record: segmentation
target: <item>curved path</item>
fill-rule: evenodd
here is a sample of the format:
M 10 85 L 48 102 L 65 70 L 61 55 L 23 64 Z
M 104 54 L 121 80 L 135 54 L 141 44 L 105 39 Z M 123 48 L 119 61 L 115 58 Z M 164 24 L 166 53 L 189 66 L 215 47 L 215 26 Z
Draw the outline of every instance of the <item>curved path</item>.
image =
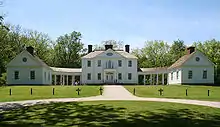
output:
M 0 110 L 9 110 L 13 108 L 17 108 L 25 106 L 29 106 L 37 104 L 45 104 L 53 102 L 65 102 L 84 101 L 99 101 L 118 100 L 122 100 L 141 101 L 148 101 L 167 102 L 177 103 L 188 104 L 199 105 L 204 106 L 208 106 L 218 108 L 220 108 L 220 102 L 204 101 L 195 100 L 181 99 L 177 99 L 159 98 L 148 98 L 138 97 L 133 95 L 122 86 L 117 85 L 113 85 L 107 86 L 108 85 L 104 86 L 104 90 L 103 95 L 90 97 L 78 98 L 69 98 L 51 99 L 33 100 L 20 101 L 8 102 L 4 102 L 0 103 Z

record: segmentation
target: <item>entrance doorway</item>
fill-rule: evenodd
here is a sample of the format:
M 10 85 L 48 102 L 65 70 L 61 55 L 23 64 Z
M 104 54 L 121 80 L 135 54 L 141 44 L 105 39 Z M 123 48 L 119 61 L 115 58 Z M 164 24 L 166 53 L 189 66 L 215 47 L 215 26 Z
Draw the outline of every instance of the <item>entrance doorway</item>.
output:
M 112 83 L 110 84 L 114 83 L 114 73 L 106 73 L 105 82 L 106 83 Z

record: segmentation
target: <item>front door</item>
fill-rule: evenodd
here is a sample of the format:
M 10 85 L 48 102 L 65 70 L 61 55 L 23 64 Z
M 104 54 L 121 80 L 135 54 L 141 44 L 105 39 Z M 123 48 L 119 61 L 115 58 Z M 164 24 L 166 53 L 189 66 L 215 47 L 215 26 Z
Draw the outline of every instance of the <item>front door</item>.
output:
M 107 73 L 106 76 L 106 80 L 105 78 L 106 81 L 104 82 L 109 83 L 114 83 L 114 74 L 112 73 Z

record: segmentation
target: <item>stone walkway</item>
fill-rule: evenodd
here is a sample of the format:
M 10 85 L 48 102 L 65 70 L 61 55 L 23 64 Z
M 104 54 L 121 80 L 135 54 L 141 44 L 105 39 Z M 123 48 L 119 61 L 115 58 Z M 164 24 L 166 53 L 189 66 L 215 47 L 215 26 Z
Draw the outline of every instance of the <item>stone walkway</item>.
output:
M 20 101 L 8 102 L 1 102 L 0 105 L 0 111 L 3 110 L 9 110 L 13 108 L 17 108 L 25 106 L 29 106 L 37 104 L 47 104 L 53 102 L 65 102 L 84 101 L 102 101 L 121 100 L 140 101 L 147 101 L 166 102 L 178 103 L 187 104 L 191 104 L 195 105 L 208 106 L 218 108 L 220 108 L 220 102 L 204 101 L 195 100 L 183 99 L 177 99 L 159 98 L 151 98 L 137 97 L 133 95 L 122 86 L 116 85 L 111 85 L 107 86 L 108 85 L 104 86 L 104 90 L 103 95 L 91 97 L 77 98 L 69 98 L 51 99 L 33 100 Z

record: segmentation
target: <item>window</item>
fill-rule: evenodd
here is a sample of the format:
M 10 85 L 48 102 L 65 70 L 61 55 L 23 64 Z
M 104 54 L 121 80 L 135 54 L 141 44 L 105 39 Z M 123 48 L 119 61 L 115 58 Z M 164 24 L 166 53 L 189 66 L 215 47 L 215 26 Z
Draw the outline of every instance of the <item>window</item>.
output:
M 50 81 L 50 72 L 48 72 L 48 81 Z
M 35 79 L 35 71 L 30 71 L 30 79 L 33 80 Z
M 188 79 L 192 79 L 193 74 L 191 69 L 190 71 L 189 69 L 188 74 Z
M 44 77 L 46 82 L 46 72 L 44 72 Z
M 87 67 L 91 67 L 91 61 L 89 59 L 87 62 Z
M 17 79 L 15 80 L 19 79 L 19 71 L 15 71 L 14 74 L 14 79 Z
M 132 61 L 130 59 L 128 62 L 128 67 L 132 67 Z
M 171 72 L 171 80 L 173 80 L 173 72 Z
M 91 73 L 88 73 L 87 76 L 87 80 L 91 80 Z
M 121 67 L 122 65 L 122 60 L 118 60 L 118 66 Z
M 179 79 L 179 71 L 177 71 L 176 74 L 176 78 Z
M 25 57 L 21 60 L 23 60 L 23 62 L 27 62 L 27 58 Z
M 132 78 L 132 73 L 128 73 L 128 79 L 131 80 Z
M 203 79 L 207 79 L 207 70 L 203 70 Z
M 101 73 L 98 73 L 98 80 L 101 80 Z
M 101 67 L 101 60 L 98 60 L 98 65 L 96 66 Z
M 122 80 L 122 73 L 118 73 L 118 80 Z

